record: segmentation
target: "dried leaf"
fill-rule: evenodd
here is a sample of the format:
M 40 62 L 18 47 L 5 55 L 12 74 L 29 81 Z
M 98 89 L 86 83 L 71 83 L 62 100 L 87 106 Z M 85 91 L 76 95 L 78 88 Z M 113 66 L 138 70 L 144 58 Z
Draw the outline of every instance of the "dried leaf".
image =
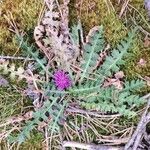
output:
M 79 53 L 79 49 L 78 48 L 73 42 L 70 38 L 68 23 L 68 15 L 69 11 L 68 6 L 69 0 L 65 0 L 60 6 L 56 5 L 56 2 L 53 0 L 45 0 L 47 8 L 43 17 L 41 20 L 40 25 L 38 25 L 35 29 L 34 34 L 35 40 L 40 49 L 42 50 L 49 60 L 51 60 L 50 53 L 54 54 L 55 56 L 54 58 L 56 62 L 61 62 L 62 65 L 66 63 L 67 61 L 74 62 L 76 59 Z
M 123 88 L 123 86 L 122 81 L 118 80 L 117 81 L 112 83 L 112 86 L 113 84 L 116 88 L 117 89 L 122 90 Z
M 43 121 L 44 122 L 39 123 L 38 126 L 38 130 L 42 132 L 43 132 L 43 128 L 47 126 L 48 124 Z
M 117 72 L 115 75 L 114 75 L 116 79 L 122 79 L 124 76 L 124 72 L 122 71 Z
M 8 81 L 0 75 L 0 86 L 5 87 L 9 85 Z
M 139 68 L 140 67 L 144 67 L 145 66 L 147 62 L 143 59 L 141 58 L 138 63 Z
M 27 112 L 24 116 L 24 119 L 27 120 L 31 119 L 33 116 L 33 111 L 31 111 Z
M 91 29 L 90 30 L 87 36 L 86 37 L 86 43 L 89 43 L 91 38 L 91 35 L 92 37 L 95 33 L 96 32 L 99 30 L 99 26 L 95 26 Z
M 28 85 L 26 86 L 28 86 L 24 91 L 24 95 L 29 96 L 29 98 L 30 98 L 34 101 L 41 99 L 40 98 L 40 92 L 37 90 L 36 89 L 33 83 L 33 81 L 29 81 L 28 79 Z
M 150 86 L 150 77 L 146 76 L 144 78 L 148 86 Z
M 5 61 L 5 59 L 0 59 L 0 64 L 3 64 Z
M 144 47 L 148 48 L 149 46 L 150 48 L 150 38 L 146 37 L 144 40 Z
M 107 87 L 113 85 L 114 85 L 116 89 L 122 90 L 123 89 L 123 85 L 122 81 L 121 81 L 118 79 L 112 78 L 114 79 L 108 78 L 106 82 L 105 80 L 103 87 Z

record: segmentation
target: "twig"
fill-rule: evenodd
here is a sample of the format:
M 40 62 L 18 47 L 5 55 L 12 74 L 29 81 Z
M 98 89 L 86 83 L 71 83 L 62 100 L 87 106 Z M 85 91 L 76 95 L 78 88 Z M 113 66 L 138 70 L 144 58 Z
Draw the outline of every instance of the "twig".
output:
M 141 98 L 146 99 L 150 98 L 150 93 L 147 94 Z
M 116 139 L 109 139 L 109 136 L 108 139 L 102 139 L 102 138 L 97 141 L 102 142 L 107 142 L 107 145 L 111 145 L 109 144 L 114 145 L 118 145 L 127 143 L 129 139 L 129 137 L 122 138 Z
M 111 11 L 115 12 L 115 10 L 113 6 L 111 1 L 109 0 L 104 0 L 104 2 L 105 2 L 108 9 L 108 12 L 111 13 Z M 111 7 L 111 8 L 110 9 L 110 7 Z
M 129 141 L 125 146 L 124 150 L 128 150 L 133 144 L 133 149 L 131 150 L 136 150 L 138 147 L 139 143 L 141 139 L 141 137 L 144 131 L 145 131 L 145 127 L 147 123 L 147 117 L 146 117 L 148 110 L 150 106 L 150 100 L 149 98 L 146 109 L 143 114 L 139 123 L 136 130 L 133 135 Z
M 137 10 L 139 9 L 137 9 L 131 5 L 129 3 L 128 6 L 129 7 L 133 9 L 139 14 L 141 18 L 145 23 L 150 30 L 150 25 L 146 20 L 142 14 Z
M 49 128 L 45 127 L 45 150 L 49 150 L 49 144 L 48 133 L 48 129 Z
M 132 20 L 135 25 L 136 26 L 137 26 L 140 31 L 147 36 L 150 36 L 150 33 L 143 28 L 142 26 L 138 25 L 135 19 L 130 15 L 130 16 Z
M 32 115 L 33 111 L 30 111 L 26 113 L 26 114 L 14 117 L 9 118 L 5 123 L 1 124 L 0 123 L 0 128 L 3 127 L 5 127 L 10 124 L 12 124 L 16 123 L 14 124 L 18 123 L 19 125 L 20 122 L 28 120 L 32 118 Z
M 34 60 L 34 59 L 22 57 L 18 57 L 10 56 L 0 56 L 0 59 L 7 59 L 20 60 L 25 60 L 29 61 Z
M 119 17 L 120 19 L 123 14 L 128 5 L 129 1 L 130 0 L 126 0 L 128 1 L 125 1 L 122 7 L 121 11 L 119 15 Z
M 142 28 L 144 27 L 142 27 L 138 25 L 137 25 L 140 31 L 144 33 L 146 36 L 150 36 L 150 33 L 144 29 Z
M 70 107 L 66 109 L 67 112 L 76 113 L 84 114 L 98 117 L 109 118 L 118 117 L 122 115 L 120 114 L 108 115 L 98 114 L 101 112 L 94 112 L 80 109 L 72 107 Z
M 0 141 L 3 139 L 7 138 L 13 131 L 18 130 L 19 130 L 19 127 L 15 127 L 17 126 L 14 127 L 11 129 L 5 132 L 1 133 L 0 134 Z
M 63 143 L 63 147 L 74 147 L 75 148 L 76 147 L 77 148 L 89 150 L 123 150 L 123 148 L 121 147 L 109 146 L 101 145 L 89 144 L 85 144 L 76 142 L 68 141 L 64 141 Z

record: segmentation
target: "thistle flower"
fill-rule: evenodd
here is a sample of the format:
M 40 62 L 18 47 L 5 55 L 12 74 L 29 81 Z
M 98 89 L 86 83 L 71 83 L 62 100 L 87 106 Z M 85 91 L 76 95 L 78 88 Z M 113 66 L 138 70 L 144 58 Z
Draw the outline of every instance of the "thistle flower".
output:
M 59 70 L 55 72 L 54 75 L 54 80 L 55 84 L 59 90 L 63 90 L 70 87 L 71 85 L 71 81 L 68 75 L 62 70 Z

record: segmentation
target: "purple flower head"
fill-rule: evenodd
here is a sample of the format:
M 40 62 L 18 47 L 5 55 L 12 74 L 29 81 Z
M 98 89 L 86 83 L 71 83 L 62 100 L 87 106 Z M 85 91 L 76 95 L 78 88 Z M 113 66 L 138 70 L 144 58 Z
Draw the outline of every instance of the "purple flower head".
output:
M 55 84 L 59 90 L 63 90 L 70 87 L 71 85 L 71 81 L 69 77 L 64 71 L 60 70 L 56 71 L 54 74 L 54 78 L 53 76 Z

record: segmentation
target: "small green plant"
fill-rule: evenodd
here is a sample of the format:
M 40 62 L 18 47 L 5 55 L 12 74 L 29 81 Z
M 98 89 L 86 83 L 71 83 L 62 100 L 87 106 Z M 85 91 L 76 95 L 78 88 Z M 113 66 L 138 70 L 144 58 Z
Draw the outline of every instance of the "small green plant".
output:
M 59 132 L 66 120 L 64 113 L 67 107 L 73 103 L 74 101 L 80 108 L 92 111 L 99 111 L 106 114 L 114 114 L 118 113 L 123 116 L 132 117 L 136 115 L 136 109 L 144 103 L 144 100 L 137 95 L 133 94 L 132 92 L 144 86 L 145 83 L 141 80 L 133 80 L 129 82 L 123 79 L 124 73 L 119 69 L 125 64 L 124 58 L 129 55 L 128 51 L 131 46 L 136 30 L 132 30 L 125 39 L 120 42 L 111 52 L 105 49 L 106 43 L 103 35 L 104 31 L 103 26 L 98 26 L 91 29 L 85 41 L 82 27 L 80 23 L 76 26 L 74 26 L 70 32 L 67 22 L 64 18 L 56 19 L 60 16 L 53 10 L 57 5 L 53 0 L 46 4 L 50 10 L 45 13 L 42 24 L 37 27 L 34 34 L 35 36 L 36 42 L 40 49 L 39 51 L 35 46 L 29 46 L 22 36 L 16 34 L 21 48 L 34 60 L 33 66 L 30 68 L 19 69 L 15 70 L 15 67 L 3 62 L 6 65 L 0 65 L 0 69 L 5 73 L 10 73 L 10 76 L 18 76 L 22 78 L 25 78 L 28 83 L 27 95 L 31 97 L 31 91 L 32 89 L 32 94 L 37 96 L 33 103 L 35 107 L 35 110 L 33 110 L 32 117 L 27 120 L 25 125 L 17 136 L 8 138 L 12 142 L 17 141 L 20 143 L 24 142 L 26 138 L 30 137 L 30 133 L 33 129 L 43 125 L 42 128 L 47 127 L 50 132 L 51 130 L 51 135 L 56 132 Z M 45 33 L 42 32 L 45 27 Z M 66 14 L 61 14 L 61 15 L 66 16 Z M 34 103 L 38 103 L 38 106 Z
M 56 79 L 54 73 L 57 67 L 62 69 L 61 65 L 57 66 L 52 69 L 46 68 L 47 64 L 43 59 L 39 58 L 38 49 L 34 53 L 32 47 L 27 46 L 26 42 L 22 42 L 21 47 L 29 53 L 33 58 L 36 62 L 35 63 L 36 68 L 40 68 L 40 73 L 42 70 L 43 74 L 39 73 L 41 82 L 36 81 L 43 94 L 42 104 L 41 108 L 36 109 L 32 116 L 32 120 L 27 121 L 25 127 L 23 127 L 21 132 L 18 137 L 14 139 L 21 143 L 29 136 L 31 131 L 42 122 L 45 122 L 51 132 L 56 132 L 60 131 L 61 124 L 60 123 L 63 118 L 63 113 L 65 109 L 71 102 L 75 100 L 78 105 L 83 109 L 100 111 L 103 113 L 118 113 L 125 116 L 131 117 L 136 115 L 136 108 L 144 104 L 144 100 L 137 95 L 132 94 L 133 91 L 138 89 L 144 86 L 144 82 L 141 80 L 123 81 L 119 81 L 123 79 L 116 78 L 116 80 L 121 87 L 119 88 L 111 82 L 109 86 L 105 86 L 107 80 L 115 78 L 114 74 L 120 71 L 120 65 L 124 64 L 123 58 L 128 54 L 127 50 L 130 48 L 133 38 L 135 34 L 135 30 L 132 31 L 125 40 L 121 41 L 117 46 L 109 55 L 105 56 L 105 60 L 99 66 L 97 64 L 100 58 L 100 54 L 103 52 L 105 44 L 103 34 L 103 27 L 101 26 L 96 28 L 88 38 L 88 41 L 84 45 L 82 50 L 83 52 L 83 57 L 79 56 L 80 61 L 79 66 L 76 66 L 79 70 L 74 73 L 72 64 L 68 62 L 66 66 L 70 66 L 70 74 L 67 75 L 70 79 L 69 87 L 64 85 L 68 83 L 63 76 L 65 76 L 66 71 L 60 75 L 58 75 Z M 48 84 L 43 76 L 44 75 L 48 74 Z M 18 73 L 12 69 L 7 69 L 15 74 Z M 4 70 L 6 70 L 7 66 L 6 68 L 4 64 Z M 22 41 L 22 37 L 20 40 Z M 55 83 L 58 82 L 58 84 Z

